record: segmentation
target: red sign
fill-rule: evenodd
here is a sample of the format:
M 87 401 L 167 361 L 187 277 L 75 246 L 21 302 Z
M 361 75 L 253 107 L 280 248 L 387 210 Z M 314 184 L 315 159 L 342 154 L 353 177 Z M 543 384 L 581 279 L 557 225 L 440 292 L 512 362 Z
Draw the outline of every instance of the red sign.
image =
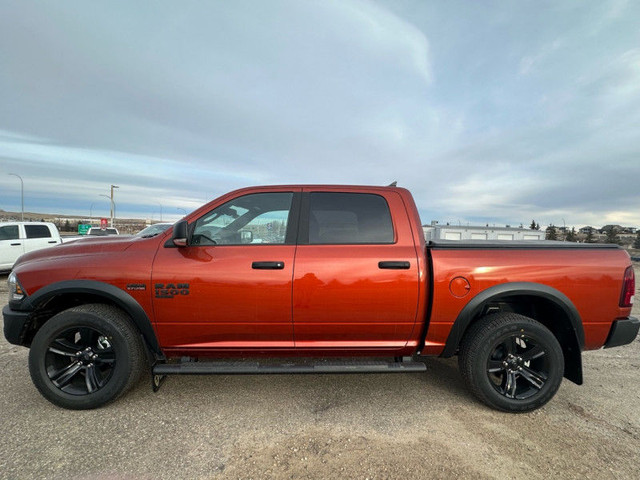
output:
M 101 218 L 100 223 L 100 228 L 105 231 L 108 225 L 108 219 L 104 218 Z

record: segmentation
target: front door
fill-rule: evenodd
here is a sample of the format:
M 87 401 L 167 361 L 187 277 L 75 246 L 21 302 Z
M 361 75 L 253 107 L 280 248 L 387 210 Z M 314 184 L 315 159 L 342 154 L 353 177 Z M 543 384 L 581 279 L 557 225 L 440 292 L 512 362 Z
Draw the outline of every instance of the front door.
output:
M 289 348 L 294 345 L 291 306 L 293 265 L 296 247 L 297 209 L 293 208 L 299 200 L 295 191 L 270 191 L 242 195 L 217 206 L 191 223 L 189 245 L 184 247 L 161 246 L 154 262 L 152 277 L 154 311 L 159 339 L 162 347 L 176 352 L 196 349 L 201 351 L 226 349 L 243 350 L 270 348 Z
M 19 256 L 24 253 L 24 239 L 20 238 L 19 224 L 8 225 L 0 226 L 0 271 L 5 270 L 10 270 Z

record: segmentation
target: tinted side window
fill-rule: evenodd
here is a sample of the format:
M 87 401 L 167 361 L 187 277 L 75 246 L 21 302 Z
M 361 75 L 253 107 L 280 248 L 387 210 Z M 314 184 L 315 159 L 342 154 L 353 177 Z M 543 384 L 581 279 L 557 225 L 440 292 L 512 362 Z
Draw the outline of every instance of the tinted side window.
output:
M 14 240 L 19 238 L 19 232 L 18 225 L 9 225 L 0 227 L 0 240 Z
M 25 225 L 25 229 L 27 238 L 47 238 L 52 236 L 47 225 Z
M 394 234 L 389 207 L 383 196 L 372 194 L 318 192 L 310 194 L 309 239 L 309 244 L 388 244 L 394 242 Z
M 288 219 L 294 193 L 285 193 L 267 193 L 251 194 L 236 198 L 212 210 L 197 220 L 191 239 L 191 245 L 234 245 L 257 244 L 285 244 L 286 239 Z

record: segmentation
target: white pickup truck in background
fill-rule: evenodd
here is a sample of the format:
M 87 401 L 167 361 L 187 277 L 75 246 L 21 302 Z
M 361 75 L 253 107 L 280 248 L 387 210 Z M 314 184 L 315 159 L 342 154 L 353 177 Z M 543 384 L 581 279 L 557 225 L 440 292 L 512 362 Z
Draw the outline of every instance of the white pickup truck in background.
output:
M 43 222 L 0 222 L 0 271 L 10 271 L 16 260 L 23 254 L 36 250 L 53 246 L 62 243 L 60 235 L 56 227 L 53 223 Z

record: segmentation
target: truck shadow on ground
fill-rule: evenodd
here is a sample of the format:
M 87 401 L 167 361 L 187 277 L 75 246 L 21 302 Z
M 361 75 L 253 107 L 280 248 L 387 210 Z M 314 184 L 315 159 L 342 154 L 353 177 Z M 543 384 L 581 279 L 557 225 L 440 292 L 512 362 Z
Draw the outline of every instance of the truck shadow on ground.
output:
M 458 371 L 456 359 L 425 359 L 427 371 L 423 373 L 391 374 L 254 375 L 186 376 L 168 376 L 159 392 L 152 393 L 148 381 L 140 385 L 131 393 L 119 401 L 138 403 L 176 408 L 182 403 L 196 404 L 198 408 L 215 407 L 218 414 L 237 414 L 238 409 L 258 410 L 264 415 L 289 415 L 294 412 L 311 414 L 316 421 L 327 416 L 351 415 L 356 411 L 365 418 L 378 415 L 382 412 L 392 410 L 397 413 L 398 408 L 411 410 L 417 408 L 425 412 L 472 404 L 479 405 L 465 388 Z M 403 399 L 399 406 L 398 397 Z

